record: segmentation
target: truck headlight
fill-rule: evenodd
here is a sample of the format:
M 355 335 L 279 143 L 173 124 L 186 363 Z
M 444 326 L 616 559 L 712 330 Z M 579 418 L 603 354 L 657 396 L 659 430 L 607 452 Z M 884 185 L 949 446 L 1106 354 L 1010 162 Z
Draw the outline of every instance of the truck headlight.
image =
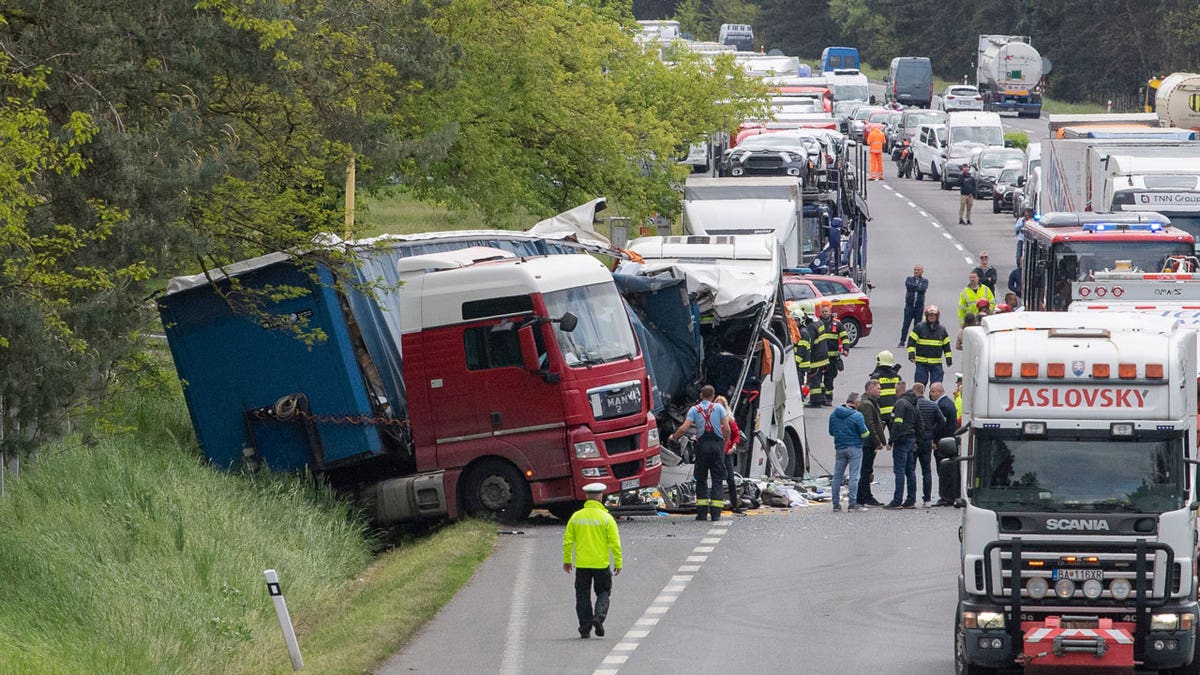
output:
M 647 438 L 647 446 L 648 448 L 660 445 L 660 439 L 659 430 L 656 428 L 652 428 L 648 431 Z
M 1064 578 L 1057 581 L 1054 587 L 1055 593 L 1060 599 L 1067 599 L 1073 596 L 1076 587 L 1073 580 Z
M 1154 631 L 1163 630 L 1177 630 L 1179 625 L 1179 616 L 1174 613 L 1165 613 L 1161 614 L 1152 614 L 1150 625 L 1150 630 Z
M 652 456 L 647 458 L 645 465 L 647 469 L 653 468 L 661 465 L 662 463 L 661 454 L 656 454 Z
M 589 441 L 578 442 L 574 444 L 575 453 L 578 459 L 593 459 L 601 457 L 596 441 Z
M 584 478 L 598 478 L 607 476 L 607 467 L 588 467 L 582 469 L 581 473 Z
M 1040 600 L 1044 598 L 1048 593 L 1049 587 L 1047 580 L 1043 577 L 1031 577 L 1026 583 L 1026 591 L 1031 599 Z
M 1005 626 L 1005 616 L 1002 612 L 982 611 L 977 613 L 976 621 L 979 629 L 1003 629 Z
M 1110 591 L 1114 599 L 1121 601 L 1125 600 L 1130 596 L 1132 589 L 1130 582 L 1126 579 L 1122 578 L 1116 578 L 1110 584 Z
M 1096 579 L 1090 579 L 1085 581 L 1082 587 L 1083 593 L 1087 599 L 1094 600 L 1100 597 L 1103 590 L 1103 586 L 1101 581 Z

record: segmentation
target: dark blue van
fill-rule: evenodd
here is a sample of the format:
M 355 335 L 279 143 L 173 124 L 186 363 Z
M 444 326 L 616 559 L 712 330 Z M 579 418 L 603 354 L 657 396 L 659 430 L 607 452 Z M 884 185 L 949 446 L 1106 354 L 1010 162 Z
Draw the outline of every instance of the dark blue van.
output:
M 835 70 L 848 69 L 860 69 L 860 59 L 858 49 L 851 47 L 838 47 L 828 47 L 823 50 L 821 57 L 821 72 L 823 73 Z

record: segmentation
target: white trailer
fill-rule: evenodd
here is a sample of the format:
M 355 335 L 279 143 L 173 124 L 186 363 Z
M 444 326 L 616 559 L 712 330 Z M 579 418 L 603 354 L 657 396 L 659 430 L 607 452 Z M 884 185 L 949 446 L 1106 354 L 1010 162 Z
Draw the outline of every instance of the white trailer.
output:
M 1188 129 L 1200 129 L 1200 73 L 1173 73 L 1161 82 L 1155 95 L 1155 112 L 1164 125 Z
M 800 267 L 819 252 L 821 244 L 820 233 L 801 231 L 803 192 L 798 179 L 787 177 L 752 177 L 718 178 L 696 176 L 689 179 L 685 187 L 682 216 L 684 231 L 694 235 L 725 235 L 772 234 L 781 246 L 783 267 Z

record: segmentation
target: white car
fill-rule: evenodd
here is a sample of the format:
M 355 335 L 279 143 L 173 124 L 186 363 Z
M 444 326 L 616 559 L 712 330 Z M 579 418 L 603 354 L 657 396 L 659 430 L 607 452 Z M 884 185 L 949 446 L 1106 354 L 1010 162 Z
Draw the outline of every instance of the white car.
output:
M 950 85 L 938 100 L 938 107 L 946 112 L 959 111 L 980 111 L 984 110 L 982 96 L 974 85 Z

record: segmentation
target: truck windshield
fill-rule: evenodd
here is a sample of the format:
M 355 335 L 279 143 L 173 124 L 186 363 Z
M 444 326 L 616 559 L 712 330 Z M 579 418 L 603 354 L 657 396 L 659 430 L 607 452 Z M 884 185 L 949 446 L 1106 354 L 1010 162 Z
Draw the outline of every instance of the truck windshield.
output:
M 1023 439 L 1014 431 L 982 433 L 976 437 L 972 502 L 981 508 L 1002 511 L 1064 511 L 1161 513 L 1181 509 L 1186 502 L 1183 463 L 1183 437 L 1177 432 L 1142 432 L 1136 440 L 1118 441 L 1110 439 L 1106 431 L 1099 436 L 1070 432 L 1035 440 Z
M 572 332 L 563 332 L 559 323 L 553 323 L 555 335 L 563 353 L 566 364 L 571 367 L 595 365 L 636 356 L 640 352 L 622 300 L 612 282 L 565 289 L 543 294 L 550 317 L 558 318 L 568 311 L 578 317 L 578 324 Z
M 849 100 L 866 101 L 869 99 L 868 85 L 862 84 L 835 84 L 831 85 L 834 101 L 845 101 Z
M 802 233 L 802 253 L 805 263 L 821 251 L 824 246 L 822 234 L 822 216 L 806 216 L 803 218 Z
M 950 128 L 949 143 L 970 142 L 994 146 L 1003 146 L 1004 142 L 1002 127 L 998 126 L 954 126 Z
M 1117 269 L 1117 261 L 1129 261 L 1132 272 L 1160 272 L 1168 256 L 1193 255 L 1194 249 L 1191 243 L 1176 241 L 1129 241 L 1110 240 L 1085 242 L 1063 242 L 1054 244 L 1051 265 L 1051 277 L 1053 281 L 1051 307 L 1065 308 L 1071 301 L 1070 284 L 1077 281 L 1094 281 L 1094 272 Z

